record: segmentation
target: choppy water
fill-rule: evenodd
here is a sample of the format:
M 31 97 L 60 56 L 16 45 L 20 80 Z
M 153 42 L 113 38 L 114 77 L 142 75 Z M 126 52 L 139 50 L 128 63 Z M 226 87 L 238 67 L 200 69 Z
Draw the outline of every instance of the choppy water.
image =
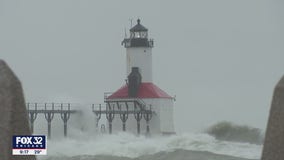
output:
M 38 159 L 43 160 L 121 160 L 126 160 L 130 159 L 141 160 L 173 160 L 171 159 L 180 160 L 236 160 L 255 159 L 259 159 L 261 154 L 262 146 L 253 144 L 230 142 L 217 140 L 213 137 L 206 134 L 199 134 L 187 133 L 178 135 L 155 137 L 148 138 L 143 136 L 139 136 L 125 133 L 117 133 L 119 134 L 107 135 L 101 135 L 89 137 L 88 135 L 80 136 L 80 138 L 65 139 L 48 141 L 48 156 L 39 156 Z

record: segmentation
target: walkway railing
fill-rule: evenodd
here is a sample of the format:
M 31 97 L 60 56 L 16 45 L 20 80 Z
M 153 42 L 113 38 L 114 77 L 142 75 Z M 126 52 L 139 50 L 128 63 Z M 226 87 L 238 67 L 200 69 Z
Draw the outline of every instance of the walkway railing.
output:
M 67 122 L 70 118 L 70 115 L 77 112 L 77 110 L 71 109 L 74 106 L 70 103 L 26 103 L 29 116 L 30 124 L 32 132 L 34 131 L 34 123 L 36 119 L 38 114 L 43 114 L 47 122 L 48 128 L 48 137 L 50 140 L 51 136 L 51 123 L 53 119 L 55 114 L 59 114 L 62 120 L 63 120 L 64 130 L 64 135 L 66 138 L 67 134 Z

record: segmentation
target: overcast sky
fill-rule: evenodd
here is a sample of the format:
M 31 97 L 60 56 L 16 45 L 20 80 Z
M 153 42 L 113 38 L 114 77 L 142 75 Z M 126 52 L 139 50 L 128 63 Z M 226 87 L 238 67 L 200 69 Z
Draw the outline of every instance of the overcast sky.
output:
M 124 37 L 124 28 L 129 29 L 131 19 L 135 22 L 139 16 L 141 23 L 148 28 L 150 37 L 154 39 L 155 43 L 153 50 L 153 73 L 154 83 L 171 95 L 176 95 L 175 110 L 175 122 L 177 131 L 197 131 L 221 120 L 233 121 L 239 124 L 246 124 L 265 129 L 274 86 L 284 73 L 284 16 L 283 11 L 284 3 L 280 0 L 271 1 L 257 0 L 179 0 L 175 1 L 167 0 L 126 0 L 122 1 L 114 0 L 16 0 L 0 0 L 0 58 L 5 60 L 19 77 L 23 84 L 26 100 L 31 102 L 62 101 L 86 103 L 103 103 L 103 92 L 115 91 L 125 83 L 126 73 L 125 48 L 120 44 Z

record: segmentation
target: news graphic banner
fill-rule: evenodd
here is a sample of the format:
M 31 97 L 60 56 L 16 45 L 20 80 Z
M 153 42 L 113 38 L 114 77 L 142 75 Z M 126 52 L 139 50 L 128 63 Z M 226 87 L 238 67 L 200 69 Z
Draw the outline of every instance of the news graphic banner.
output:
M 13 136 L 13 145 L 12 154 L 15 155 L 45 155 L 47 154 L 46 145 L 46 136 L 44 135 L 34 135 L 30 136 L 17 135 Z

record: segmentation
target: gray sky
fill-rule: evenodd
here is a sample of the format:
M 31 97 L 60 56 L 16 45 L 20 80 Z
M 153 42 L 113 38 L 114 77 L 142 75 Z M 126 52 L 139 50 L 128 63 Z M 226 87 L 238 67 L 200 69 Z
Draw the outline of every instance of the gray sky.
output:
M 5 60 L 12 68 L 21 80 L 25 91 L 26 100 L 34 102 L 57 101 L 69 101 L 85 103 L 103 103 L 103 92 L 114 91 L 122 86 L 126 77 L 125 48 L 120 44 L 124 36 L 124 28 L 129 29 L 130 25 L 129 19 L 133 18 L 134 22 L 139 16 L 142 24 L 148 28 L 150 36 L 156 41 L 153 50 L 153 69 L 154 83 L 170 94 L 177 96 L 175 104 L 175 122 L 177 131 L 194 131 L 202 129 L 218 121 L 227 120 L 242 124 L 246 124 L 265 129 L 271 101 L 273 88 L 284 72 L 284 26 L 282 9 L 284 4 L 281 0 L 270 1 L 258 0 L 179 0 L 175 1 L 165 0 L 146 0 L 142 1 L 130 0 L 119 1 L 115 0 L 48 0 L 44 1 L 34 0 L 0 0 L 0 58 Z

